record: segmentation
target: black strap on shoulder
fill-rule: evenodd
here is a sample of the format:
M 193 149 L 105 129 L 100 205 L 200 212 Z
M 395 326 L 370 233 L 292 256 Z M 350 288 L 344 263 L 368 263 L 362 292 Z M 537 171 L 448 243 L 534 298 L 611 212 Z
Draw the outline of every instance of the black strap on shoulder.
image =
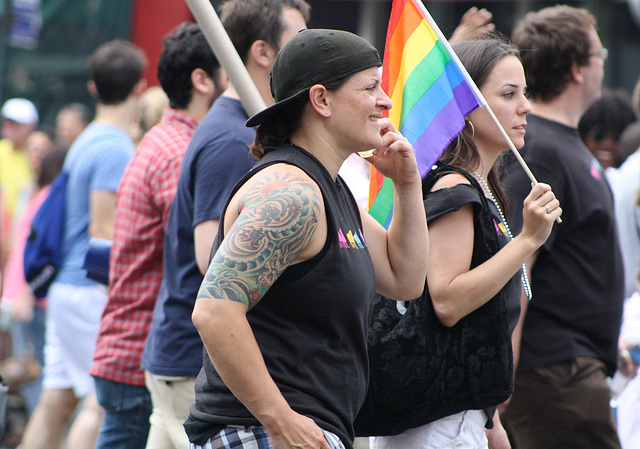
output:
M 448 174 L 457 173 L 465 177 L 480 194 L 483 207 L 487 208 L 487 201 L 482 188 L 476 179 L 476 178 L 466 171 L 458 167 L 453 166 L 441 161 L 438 161 L 424 177 L 422 181 L 423 198 L 425 198 L 439 179 Z

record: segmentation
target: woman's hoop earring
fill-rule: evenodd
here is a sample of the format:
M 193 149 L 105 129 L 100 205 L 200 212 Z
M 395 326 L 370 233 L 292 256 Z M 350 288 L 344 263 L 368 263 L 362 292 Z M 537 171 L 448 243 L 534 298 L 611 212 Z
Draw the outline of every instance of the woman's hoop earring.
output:
M 471 128 L 472 134 L 472 140 L 475 136 L 475 129 L 473 123 L 469 120 L 465 120 L 465 122 L 469 124 Z M 466 124 L 465 125 L 466 127 Z

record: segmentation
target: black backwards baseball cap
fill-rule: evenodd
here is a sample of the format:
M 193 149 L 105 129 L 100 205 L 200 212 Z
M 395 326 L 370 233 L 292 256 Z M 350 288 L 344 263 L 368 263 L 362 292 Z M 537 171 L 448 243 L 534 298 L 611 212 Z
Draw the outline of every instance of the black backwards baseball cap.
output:
M 276 55 L 270 78 L 271 91 L 276 103 L 249 118 L 246 123 L 247 128 L 257 126 L 279 112 L 286 109 L 298 96 L 306 93 L 313 86 L 317 84 L 325 85 L 338 81 L 363 70 L 382 65 L 378 51 L 366 40 L 350 32 L 326 29 L 309 29 L 300 31 Z

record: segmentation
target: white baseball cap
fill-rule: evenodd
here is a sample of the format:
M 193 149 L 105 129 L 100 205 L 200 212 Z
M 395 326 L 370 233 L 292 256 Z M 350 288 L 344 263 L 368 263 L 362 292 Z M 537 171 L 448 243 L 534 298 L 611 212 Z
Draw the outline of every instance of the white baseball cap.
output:
M 22 98 L 13 98 L 6 101 L 2 107 L 0 114 L 5 118 L 21 124 L 37 125 L 39 121 L 39 117 L 38 112 L 34 104 L 29 100 Z

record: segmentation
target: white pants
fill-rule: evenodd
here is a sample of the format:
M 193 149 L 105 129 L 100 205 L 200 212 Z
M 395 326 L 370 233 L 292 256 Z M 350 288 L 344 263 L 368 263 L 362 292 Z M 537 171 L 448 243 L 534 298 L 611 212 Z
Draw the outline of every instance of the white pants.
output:
M 150 429 L 146 449 L 189 449 L 189 442 L 183 424 L 189 414 L 189 408 L 195 399 L 195 378 L 173 378 L 155 375 L 145 370 L 145 382 L 151 396 L 153 408 L 150 418 Z
M 628 384 L 618 398 L 617 417 L 617 427 L 622 449 L 629 449 L 640 448 L 640 409 L 638 405 L 640 402 L 640 377 L 635 376 Z
M 410 429 L 398 435 L 392 436 L 370 437 L 370 449 L 377 449 L 488 449 L 488 443 L 485 432 L 485 425 L 487 421 L 486 413 L 482 410 L 469 410 L 448 416 L 419 427 Z
M 53 283 L 48 292 L 46 331 L 44 355 L 45 359 L 43 387 L 47 389 L 61 389 L 72 388 L 79 399 L 95 391 L 94 378 L 88 373 L 92 364 L 94 351 L 101 320 L 102 313 L 107 301 L 106 289 L 102 285 L 78 286 L 67 284 Z

